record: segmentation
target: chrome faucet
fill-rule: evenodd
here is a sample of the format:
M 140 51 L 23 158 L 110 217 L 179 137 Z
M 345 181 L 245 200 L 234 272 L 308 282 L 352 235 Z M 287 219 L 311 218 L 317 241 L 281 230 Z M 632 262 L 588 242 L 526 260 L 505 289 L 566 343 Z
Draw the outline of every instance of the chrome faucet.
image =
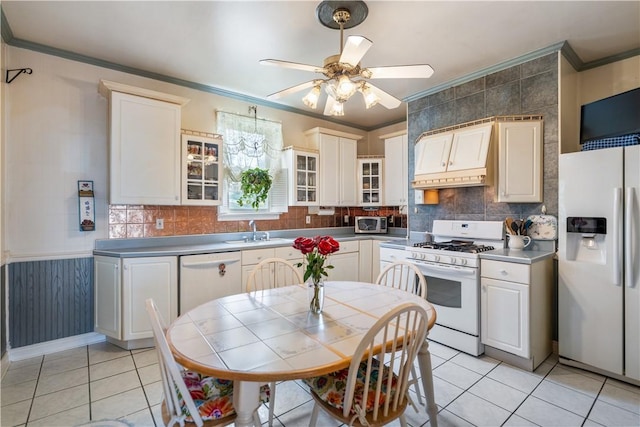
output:
M 257 229 L 257 228 L 256 224 L 254 220 L 250 220 L 249 222 L 249 226 L 252 232 L 252 241 L 256 241 L 257 239 L 256 235 Z

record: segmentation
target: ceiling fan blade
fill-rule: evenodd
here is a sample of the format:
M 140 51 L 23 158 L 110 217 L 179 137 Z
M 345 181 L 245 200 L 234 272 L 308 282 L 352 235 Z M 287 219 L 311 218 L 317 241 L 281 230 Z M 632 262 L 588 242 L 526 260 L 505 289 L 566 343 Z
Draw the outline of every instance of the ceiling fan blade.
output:
M 390 66 L 366 68 L 371 74 L 370 79 L 399 78 L 429 78 L 434 72 L 431 66 L 424 64 L 422 65 Z
M 379 99 L 378 103 L 383 106 L 389 109 L 393 109 L 399 107 L 402 101 L 398 99 L 379 88 L 375 86 L 368 82 L 367 81 L 366 85 L 373 93 L 377 95 Z
M 263 59 L 258 62 L 263 65 L 277 66 L 305 71 L 322 73 L 326 70 L 324 68 L 312 65 L 305 64 L 292 62 L 273 59 Z
M 332 114 L 332 110 L 335 103 L 337 103 L 337 102 L 332 96 L 328 96 L 327 99 L 325 106 L 325 108 L 323 114 L 327 116 L 331 116 Z
M 351 35 L 347 38 L 339 60 L 340 63 L 346 63 L 355 67 L 373 44 L 370 40 L 362 36 Z
M 290 94 L 309 88 L 321 83 L 321 80 L 312 80 L 280 91 L 271 94 L 266 97 L 272 99 L 279 99 Z

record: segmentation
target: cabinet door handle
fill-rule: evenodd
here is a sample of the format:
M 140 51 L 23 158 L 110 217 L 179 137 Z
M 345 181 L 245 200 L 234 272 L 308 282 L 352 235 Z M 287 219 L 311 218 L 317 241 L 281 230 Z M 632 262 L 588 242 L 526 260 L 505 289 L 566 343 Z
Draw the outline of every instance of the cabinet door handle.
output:
M 449 165 L 453 165 L 453 161 L 449 161 Z
M 501 271 L 500 269 L 500 274 L 504 275 L 508 275 L 508 271 L 507 271 L 503 269 Z
M 482 285 L 482 291 L 485 292 L 486 292 L 486 285 Z
M 443 166 L 446 166 L 446 162 L 442 162 L 441 165 L 441 166 L 445 167 Z

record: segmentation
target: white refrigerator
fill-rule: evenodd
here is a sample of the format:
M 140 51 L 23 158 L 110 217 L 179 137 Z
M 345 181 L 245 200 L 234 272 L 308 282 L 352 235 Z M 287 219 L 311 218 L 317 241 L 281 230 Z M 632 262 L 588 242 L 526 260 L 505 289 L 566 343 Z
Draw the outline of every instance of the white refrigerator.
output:
M 560 362 L 602 373 L 640 385 L 640 146 L 629 146 L 565 154 L 560 155 L 559 164 L 558 317 L 558 341 Z

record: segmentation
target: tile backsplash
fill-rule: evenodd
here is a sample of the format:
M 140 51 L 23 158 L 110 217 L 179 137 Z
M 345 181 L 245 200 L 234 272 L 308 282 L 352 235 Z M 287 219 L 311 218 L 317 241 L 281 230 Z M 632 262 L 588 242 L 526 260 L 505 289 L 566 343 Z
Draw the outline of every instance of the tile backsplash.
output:
M 133 205 L 109 205 L 109 238 L 135 238 L 165 236 L 196 235 L 220 233 L 244 232 L 249 230 L 248 221 L 218 221 L 217 216 L 217 207 Z M 366 211 L 358 207 L 344 207 L 335 209 L 334 215 L 310 215 L 311 223 L 306 225 L 307 207 L 289 207 L 289 212 L 282 214 L 278 220 L 262 220 L 256 221 L 258 231 L 265 231 L 294 229 L 354 226 L 354 216 L 394 216 L 393 226 L 407 228 L 407 216 L 400 213 L 398 207 L 382 207 L 375 211 Z M 163 229 L 156 229 L 156 219 L 163 219 L 164 225 Z M 349 224 L 344 223 L 344 215 L 349 215 Z

